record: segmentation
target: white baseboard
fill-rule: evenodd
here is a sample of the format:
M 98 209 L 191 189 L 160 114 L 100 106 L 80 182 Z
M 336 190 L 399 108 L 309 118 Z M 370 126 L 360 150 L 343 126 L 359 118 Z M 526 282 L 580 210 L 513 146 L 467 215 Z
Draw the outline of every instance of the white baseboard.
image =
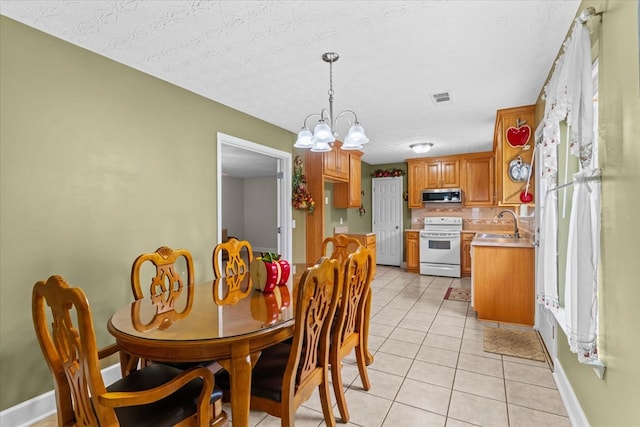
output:
M 563 368 L 559 361 L 556 357 L 554 360 L 554 369 L 553 376 L 566 409 L 570 420 L 573 426 L 580 427 L 589 427 L 590 425 L 586 416 L 583 411 Z
M 7 427 L 27 427 L 38 421 L 48 417 L 56 412 L 55 394 L 54 389 L 33 398 L 6 409 L 0 412 L 0 426 Z M 101 370 L 105 385 L 108 385 L 121 378 L 120 364 L 118 363 Z

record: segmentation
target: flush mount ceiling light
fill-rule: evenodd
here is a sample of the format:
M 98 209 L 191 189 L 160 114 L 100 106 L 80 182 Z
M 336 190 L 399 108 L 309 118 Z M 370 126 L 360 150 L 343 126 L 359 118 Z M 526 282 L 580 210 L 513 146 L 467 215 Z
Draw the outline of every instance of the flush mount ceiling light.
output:
M 332 148 L 330 144 L 334 143 L 338 134 L 335 128 L 335 124 L 339 118 L 347 118 L 351 126 L 345 138 L 341 148 L 344 150 L 352 150 L 361 149 L 363 144 L 366 144 L 370 140 L 366 137 L 364 129 L 360 125 L 356 113 L 351 110 L 345 110 L 339 113 L 334 120 L 333 111 L 333 95 L 334 93 L 332 85 L 332 66 L 339 58 L 339 54 L 332 52 L 327 52 L 322 55 L 323 61 L 328 62 L 330 66 L 329 110 L 323 108 L 320 114 L 310 114 L 305 118 L 303 126 L 293 147 L 300 148 L 309 148 L 314 152 L 320 152 L 331 151 Z M 315 116 L 319 117 L 319 121 L 316 125 L 312 134 L 307 127 L 307 120 Z M 352 113 L 354 119 L 353 123 L 345 116 Z
M 410 147 L 415 153 L 426 153 L 431 150 L 434 144 L 432 143 L 414 143 L 416 144 L 411 144 Z

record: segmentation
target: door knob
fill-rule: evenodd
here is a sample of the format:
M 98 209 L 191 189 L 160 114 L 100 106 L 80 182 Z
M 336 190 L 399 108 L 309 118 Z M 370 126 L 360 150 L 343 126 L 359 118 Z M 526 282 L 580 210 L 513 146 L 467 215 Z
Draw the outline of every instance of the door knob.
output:
M 395 229 L 399 229 L 399 226 L 396 225 Z

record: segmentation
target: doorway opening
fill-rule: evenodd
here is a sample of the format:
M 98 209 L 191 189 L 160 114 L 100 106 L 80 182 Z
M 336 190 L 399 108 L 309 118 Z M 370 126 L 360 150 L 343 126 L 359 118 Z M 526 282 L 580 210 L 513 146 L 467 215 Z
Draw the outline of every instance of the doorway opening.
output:
M 292 214 L 291 199 L 291 154 L 256 143 L 221 133 L 217 133 L 217 168 L 218 172 L 217 189 L 217 222 L 218 242 L 224 231 L 230 236 L 249 241 L 256 252 L 277 252 L 285 259 L 292 260 L 292 231 L 290 226 Z

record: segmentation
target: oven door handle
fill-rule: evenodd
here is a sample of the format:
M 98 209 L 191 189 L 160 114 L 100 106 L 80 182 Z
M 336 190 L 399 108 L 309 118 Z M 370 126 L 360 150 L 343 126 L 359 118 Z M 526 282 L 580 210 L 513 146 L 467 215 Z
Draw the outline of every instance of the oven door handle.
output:
M 421 238 L 432 239 L 445 239 L 449 240 L 452 238 L 458 238 L 460 237 L 460 233 L 421 233 L 420 236 Z

